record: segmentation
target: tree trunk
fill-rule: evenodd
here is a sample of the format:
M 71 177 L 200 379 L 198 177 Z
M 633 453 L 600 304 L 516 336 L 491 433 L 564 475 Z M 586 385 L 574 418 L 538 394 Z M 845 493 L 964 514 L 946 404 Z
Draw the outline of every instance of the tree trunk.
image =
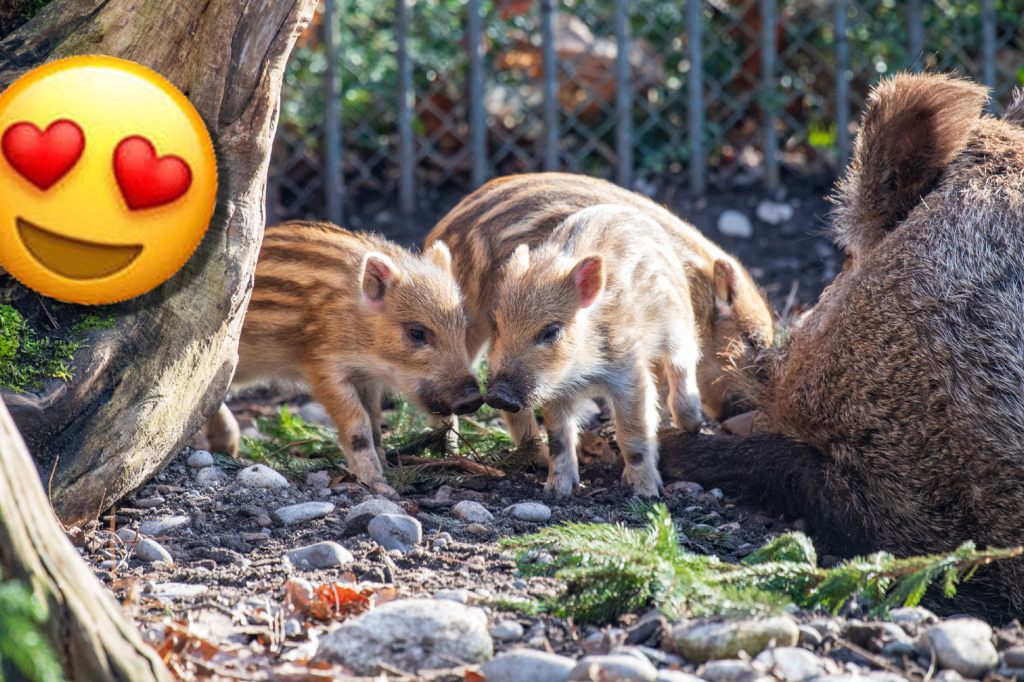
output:
M 0 402 L 0 575 L 5 579 L 16 579 L 31 587 L 36 596 L 47 608 L 47 639 L 59 657 L 67 678 L 93 682 L 171 680 L 171 676 L 155 651 L 143 642 L 140 633 L 124 616 L 111 595 L 97 581 L 89 568 L 67 538 L 53 515 L 33 462 L 5 406 Z
M 269 154 L 277 120 L 280 87 L 286 56 L 312 14 L 317 0 L 206 0 L 202 2 L 155 0 L 54 0 L 29 22 L 0 42 L 0 90 L 27 70 L 48 60 L 78 54 L 107 54 L 139 62 L 163 74 L 192 100 L 210 131 L 218 157 L 219 185 L 218 207 L 204 241 L 183 270 L 153 292 L 114 307 L 116 328 L 94 333 L 89 346 L 76 353 L 74 377 L 70 382 L 52 381 L 39 394 L 2 394 L 45 477 L 53 471 L 52 504 L 64 522 L 80 524 L 142 484 L 178 450 L 221 402 L 234 370 L 237 342 L 264 225 L 264 198 Z

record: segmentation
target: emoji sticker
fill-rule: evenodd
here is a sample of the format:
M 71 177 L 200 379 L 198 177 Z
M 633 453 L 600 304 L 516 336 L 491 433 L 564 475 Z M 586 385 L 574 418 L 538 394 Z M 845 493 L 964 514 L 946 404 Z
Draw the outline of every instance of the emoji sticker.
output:
M 52 298 L 82 304 L 112 303 L 145 293 L 168 279 L 186 262 L 201 241 L 213 213 L 217 191 L 216 164 L 210 136 L 194 107 L 174 86 L 156 72 L 132 62 L 105 56 L 82 56 L 54 61 L 26 73 L 0 95 L 0 265 L 27 287 Z

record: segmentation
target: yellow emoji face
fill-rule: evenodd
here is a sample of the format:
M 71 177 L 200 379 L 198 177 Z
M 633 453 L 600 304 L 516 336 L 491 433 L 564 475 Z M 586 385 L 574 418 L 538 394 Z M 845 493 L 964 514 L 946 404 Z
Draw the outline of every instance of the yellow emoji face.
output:
M 103 56 L 84 56 L 57 60 L 30 71 L 0 94 L 0 265 L 26 286 L 46 296 L 73 303 L 96 304 L 116 302 L 145 293 L 171 277 L 186 262 L 201 241 L 213 213 L 217 191 L 216 163 L 209 134 L 194 107 L 174 86 L 156 72 L 129 61 Z

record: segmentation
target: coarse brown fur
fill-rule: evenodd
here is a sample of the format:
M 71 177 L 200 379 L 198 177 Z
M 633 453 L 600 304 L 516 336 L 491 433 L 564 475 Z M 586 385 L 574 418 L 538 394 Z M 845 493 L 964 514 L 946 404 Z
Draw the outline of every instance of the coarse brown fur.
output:
M 981 115 L 986 90 L 967 82 L 939 75 L 900 75 L 879 85 L 871 95 L 851 166 L 838 188 L 832 231 L 848 253 L 848 265 L 822 295 L 814 310 L 794 326 L 786 342 L 757 359 L 738 375 L 760 412 L 762 450 L 732 438 L 707 448 L 687 434 L 668 433 L 661 443 L 665 477 L 694 479 L 756 500 L 783 499 L 822 537 L 847 554 L 881 548 L 901 555 L 949 550 L 970 539 L 980 546 L 1013 547 L 1024 541 L 1024 149 L 1020 99 L 1003 120 Z M 1024 614 L 1024 562 L 1015 559 L 985 568 L 960 607 L 997 616 Z M 790 443 L 794 463 L 779 454 Z
M 268 381 L 299 383 L 308 386 L 314 398 L 325 406 L 338 428 L 339 442 L 348 466 L 358 479 L 380 493 L 394 494 L 383 478 L 380 424 L 381 397 L 386 389 L 407 395 L 427 411 L 439 415 L 474 411 L 483 404 L 464 344 L 467 327 L 459 289 L 452 275 L 450 254 L 442 242 L 433 245 L 422 254 L 414 254 L 376 235 L 353 233 L 330 224 L 298 221 L 267 228 L 259 256 L 253 291 L 243 326 L 233 387 Z M 218 436 L 212 444 L 237 449 L 237 425 L 224 407 L 211 419 L 207 432 Z
M 452 251 L 456 276 L 464 293 L 470 326 L 466 344 L 471 356 L 477 356 L 494 331 L 490 316 L 500 280 L 498 265 L 507 261 L 518 245 L 538 246 L 572 213 L 599 204 L 616 204 L 637 210 L 668 234 L 667 243 L 682 265 L 701 353 L 697 369 L 697 382 L 705 413 L 716 420 L 730 415 L 737 395 L 726 392 L 723 367 L 732 363 L 735 357 L 753 348 L 763 348 L 772 342 L 773 320 L 770 307 L 746 270 L 733 258 L 691 226 L 646 197 L 599 179 L 565 173 L 537 173 L 508 176 L 490 181 L 464 199 L 441 220 L 424 241 L 427 246 L 442 239 Z M 527 410 L 507 417 L 515 438 L 532 439 L 538 435 L 535 421 Z

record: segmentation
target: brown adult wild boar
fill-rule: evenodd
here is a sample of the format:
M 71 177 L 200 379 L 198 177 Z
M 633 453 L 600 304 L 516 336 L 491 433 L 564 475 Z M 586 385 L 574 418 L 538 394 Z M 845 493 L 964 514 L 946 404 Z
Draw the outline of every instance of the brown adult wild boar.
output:
M 376 492 L 394 494 L 383 478 L 380 422 L 381 398 L 386 390 L 404 394 L 433 415 L 473 413 L 483 402 L 465 347 L 467 324 L 457 283 L 452 274 L 450 253 L 441 241 L 418 255 L 374 235 L 353 233 L 327 223 L 291 222 L 267 229 L 256 268 L 254 288 L 243 325 L 233 388 L 268 381 L 304 384 L 325 407 L 338 428 L 339 443 L 352 474 Z M 207 424 L 213 448 L 237 452 L 237 423 L 225 406 Z
M 900 75 L 879 85 L 869 99 L 850 168 L 838 187 L 832 232 L 848 256 L 848 264 L 782 346 L 740 363 L 737 378 L 759 410 L 759 434 L 750 438 L 700 438 L 674 432 L 661 441 L 665 476 L 695 480 L 806 518 L 813 531 L 835 551 L 847 554 L 883 549 L 900 555 L 948 550 L 969 539 L 981 546 L 1011 547 L 1024 542 L 1024 98 L 1020 97 L 1002 119 L 981 115 L 987 91 L 971 83 L 940 75 Z M 996 615 L 1024 615 L 1024 561 L 996 563 L 968 584 L 959 607 Z
M 665 234 L 660 250 L 672 251 L 680 264 L 689 299 L 699 351 L 695 379 L 705 414 L 719 420 L 732 414 L 736 395 L 725 390 L 722 367 L 731 364 L 731 358 L 750 349 L 766 348 L 773 336 L 773 318 L 768 304 L 748 273 L 735 259 L 666 209 L 643 196 L 598 179 L 564 173 L 536 173 L 494 179 L 465 198 L 443 218 L 426 239 L 427 246 L 441 239 L 452 249 L 455 273 L 464 295 L 469 321 L 467 347 L 471 357 L 477 357 L 494 332 L 493 309 L 500 281 L 500 264 L 505 263 L 521 243 L 533 248 L 543 243 L 555 228 L 575 212 L 593 206 L 612 203 L 634 209 L 659 226 Z M 531 410 L 504 414 L 512 437 L 519 443 L 537 438 L 539 431 Z M 546 461 L 546 448 L 541 444 L 540 458 Z

